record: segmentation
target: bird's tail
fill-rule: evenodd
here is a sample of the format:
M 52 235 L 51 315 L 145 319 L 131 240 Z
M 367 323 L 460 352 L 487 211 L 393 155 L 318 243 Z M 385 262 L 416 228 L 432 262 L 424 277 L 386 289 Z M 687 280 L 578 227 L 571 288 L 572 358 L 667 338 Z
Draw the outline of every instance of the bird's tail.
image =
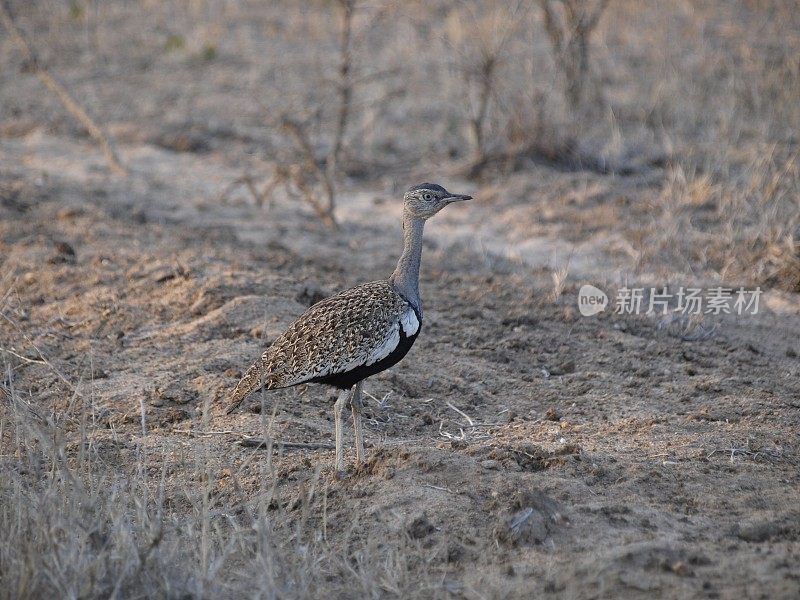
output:
M 236 410 L 241 403 L 248 395 L 262 386 L 264 370 L 264 361 L 262 357 L 252 365 L 246 372 L 228 398 L 225 413 L 229 414 Z

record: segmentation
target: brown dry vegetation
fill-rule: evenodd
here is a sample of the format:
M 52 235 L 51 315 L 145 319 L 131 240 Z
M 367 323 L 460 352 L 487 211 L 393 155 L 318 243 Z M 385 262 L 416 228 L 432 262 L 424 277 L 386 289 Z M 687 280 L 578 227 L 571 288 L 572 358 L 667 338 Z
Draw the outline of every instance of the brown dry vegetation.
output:
M 775 0 L 648 2 L 330 2 L 15 0 L 2 3 L 39 57 L 35 65 L 5 33 L 0 44 L 0 598 L 442 597 L 457 598 L 797 597 L 800 593 L 800 341 L 800 101 L 800 5 Z M 369 460 L 343 480 L 333 478 L 331 391 L 303 386 L 253 398 L 228 418 L 215 409 L 250 360 L 307 306 L 332 291 L 389 274 L 399 248 L 399 199 L 405 186 L 432 179 L 477 197 L 470 205 L 450 207 L 428 225 L 422 286 L 427 315 L 420 340 L 401 365 L 368 381 L 366 432 Z M 578 287 L 588 281 L 610 290 L 621 282 L 646 285 L 760 285 L 764 291 L 758 316 L 708 315 L 696 322 L 612 314 L 581 318 L 574 305 Z M 41 81 L 44 68 L 108 135 L 128 175 L 114 175 L 95 140 Z M 245 436 L 276 440 L 269 450 L 239 444 Z M 571 37 L 596 16 L 584 39 Z

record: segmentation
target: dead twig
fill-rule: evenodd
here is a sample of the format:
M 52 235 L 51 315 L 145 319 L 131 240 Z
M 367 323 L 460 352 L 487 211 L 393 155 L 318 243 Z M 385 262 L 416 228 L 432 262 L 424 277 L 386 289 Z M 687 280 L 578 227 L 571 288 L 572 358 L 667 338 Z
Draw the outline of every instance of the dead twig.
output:
M 68 112 L 81 123 L 87 132 L 99 145 L 113 173 L 122 176 L 126 175 L 127 171 L 121 162 L 108 136 L 103 130 L 60 82 L 56 80 L 40 62 L 34 50 L 14 22 L 10 12 L 4 0 L 0 0 L 0 21 L 3 25 L 26 59 L 28 66 L 44 85 L 54 93 Z
M 391 390 L 384 395 L 383 398 L 379 399 L 367 391 L 365 390 L 363 394 L 374 401 L 380 409 L 385 410 L 389 407 L 389 399 L 393 392 L 393 390 Z
M 270 445 L 274 447 L 282 447 L 288 449 L 320 449 L 331 450 L 335 448 L 334 445 L 320 442 L 305 443 L 285 441 L 273 439 L 267 440 L 261 438 L 249 437 L 245 436 L 234 442 L 242 447 L 255 448 L 266 448 Z M 221 435 L 238 435 L 238 432 L 231 430 L 214 430 L 202 431 L 191 429 L 180 429 L 174 428 L 171 432 L 185 434 L 195 437 L 207 437 Z
M 270 446 L 277 447 L 282 447 L 288 449 L 318 449 L 331 450 L 335 449 L 335 445 L 324 443 L 311 443 L 293 442 L 277 440 L 266 440 L 259 438 L 255 438 L 245 437 L 236 443 L 242 447 L 261 448 L 266 448 Z
M 335 192 L 334 179 L 330 169 L 323 169 L 318 161 L 304 124 L 284 114 L 279 121 L 280 128 L 293 139 L 297 148 L 303 159 L 303 165 L 293 165 L 287 169 L 288 180 L 296 189 L 288 185 L 287 190 L 290 195 L 299 196 L 308 203 L 325 223 L 333 227 L 337 226 L 334 214 L 335 202 Z M 325 201 L 321 201 L 309 183 L 311 177 L 322 189 Z
M 0 347 L 0 351 L 4 352 L 13 356 L 21 360 L 26 363 L 31 364 L 42 364 L 46 365 L 47 364 L 44 360 L 38 359 L 31 359 L 21 355 L 15 352 L 2 347 Z
M 8 322 L 23 338 L 34 350 L 38 355 L 42 364 L 46 365 L 71 391 L 79 397 L 83 399 L 83 395 L 79 392 L 77 387 L 70 382 L 63 373 L 52 364 L 44 355 L 41 351 L 13 320 L 1 312 L 0 311 L 0 316 Z
M 767 448 L 765 447 L 755 448 L 752 442 L 752 439 L 748 439 L 745 447 L 735 447 L 732 443 L 729 448 L 716 448 L 706 455 L 706 460 L 718 453 L 722 453 L 729 454 L 730 458 L 730 462 L 734 462 L 735 456 L 746 456 L 758 461 L 758 457 L 763 457 L 771 461 L 776 461 L 785 458 L 783 449 L 778 447 L 774 448 Z
M 447 401 L 447 406 L 465 419 L 467 423 L 467 427 L 459 427 L 459 433 L 455 434 L 448 432 L 443 429 L 444 425 L 444 420 L 440 420 L 439 435 L 448 439 L 456 441 L 461 441 L 466 440 L 468 436 L 475 436 L 479 427 L 491 427 L 499 425 L 504 425 L 507 423 L 477 423 L 467 414 Z M 492 437 L 488 434 L 481 434 L 474 439 L 482 439 Z
M 293 141 L 301 163 L 285 166 L 287 177 L 282 181 L 289 196 L 306 201 L 327 226 L 338 228 L 335 216 L 336 182 L 341 170 L 340 165 L 347 130 L 354 108 L 353 99 L 355 87 L 370 79 L 354 77 L 354 46 L 357 40 L 353 25 L 358 0 L 337 0 L 341 17 L 339 36 L 338 63 L 335 83 L 336 103 L 329 148 L 320 158 L 311 141 L 308 121 L 297 120 L 285 114 L 278 119 L 276 124 L 283 133 Z M 325 113 L 320 105 L 316 112 L 320 115 Z M 383 14 L 383 10 L 379 10 L 376 19 Z
M 224 435 L 237 434 L 238 432 L 231 430 L 217 430 L 201 431 L 190 429 L 183 429 L 173 428 L 171 433 L 181 433 L 189 435 L 195 437 L 203 437 L 217 435 Z
M 453 410 L 466 419 L 466 420 L 471 427 L 474 426 L 474 422 L 471 417 L 464 412 L 457 408 L 449 402 L 445 403 L 449 408 Z
M 279 167 L 261 190 L 258 189 L 256 180 L 253 176 L 246 174 L 233 181 L 223 189 L 218 198 L 218 202 L 224 202 L 227 198 L 229 194 L 239 186 L 245 186 L 251 195 L 255 204 L 260 208 L 268 201 L 271 208 L 272 194 L 277 186 L 285 182 L 287 174 L 284 168 Z
M 423 484 L 423 488 L 424 487 L 441 491 L 447 492 L 453 494 L 457 494 L 459 493 L 446 487 L 442 487 L 430 484 Z
M 462 428 L 459 428 L 459 434 L 453 434 L 449 432 L 443 430 L 444 421 L 440 421 L 439 430 L 439 435 L 448 439 L 458 441 L 462 441 L 466 439 L 466 434 Z

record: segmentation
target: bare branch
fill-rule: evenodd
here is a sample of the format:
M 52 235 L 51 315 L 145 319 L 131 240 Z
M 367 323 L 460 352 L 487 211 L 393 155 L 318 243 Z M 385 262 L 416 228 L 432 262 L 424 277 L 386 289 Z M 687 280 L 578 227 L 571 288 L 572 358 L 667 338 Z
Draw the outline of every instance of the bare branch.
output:
M 609 0 L 600 0 L 584 25 L 584 28 L 587 34 L 590 34 L 597 25 L 602 15 L 608 6 Z
M 545 29 L 551 41 L 552 46 L 559 52 L 563 51 L 563 36 L 562 29 L 555 14 L 552 6 L 549 0 L 539 0 L 544 14 L 544 21 Z
M 609 4 L 609 0 L 599 0 L 594 3 L 581 0 L 561 0 L 561 11 L 556 10 L 555 0 L 539 0 L 543 15 L 544 28 L 552 46 L 554 60 L 558 69 L 563 73 L 566 81 L 565 95 L 573 109 L 581 110 L 587 107 L 587 97 L 591 83 L 590 52 L 590 38 L 604 12 Z
M 327 158 L 326 165 L 328 177 L 332 179 L 335 175 L 341 150 L 350 110 L 350 105 L 352 94 L 352 85 L 351 76 L 352 60 L 351 43 L 353 14 L 356 0 L 338 0 L 342 11 L 342 27 L 340 39 L 340 54 L 338 90 L 339 94 L 339 105 L 335 131 L 332 146 Z
M 61 83 L 56 80 L 41 64 L 33 49 L 14 22 L 4 0 L 0 0 L 0 20 L 24 56 L 30 67 L 44 85 L 54 93 L 68 112 L 77 120 L 78 120 L 88 133 L 100 146 L 112 172 L 118 175 L 126 175 L 127 171 L 122 164 L 109 138 L 99 125 L 88 114 Z
M 320 217 L 329 225 L 337 227 L 334 214 L 335 202 L 335 190 L 332 175 L 329 171 L 322 169 L 316 158 L 314 151 L 303 124 L 284 115 L 280 121 L 282 129 L 291 135 L 304 158 L 304 163 L 308 172 L 313 174 L 322 187 L 326 197 L 325 204 L 321 203 L 306 182 L 303 172 L 299 169 L 290 169 L 291 179 L 306 200 L 315 210 Z

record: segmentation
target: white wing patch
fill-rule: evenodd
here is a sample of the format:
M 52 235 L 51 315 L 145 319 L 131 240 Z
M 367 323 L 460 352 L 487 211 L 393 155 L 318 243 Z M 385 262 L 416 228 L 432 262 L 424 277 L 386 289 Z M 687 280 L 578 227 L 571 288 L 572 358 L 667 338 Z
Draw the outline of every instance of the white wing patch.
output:
M 406 336 L 411 336 L 416 334 L 419 329 L 420 323 L 413 309 L 409 308 L 401 315 L 400 322 Z
M 400 338 L 400 326 L 396 326 L 391 328 L 390 332 L 385 341 L 370 354 L 364 364 L 368 366 L 377 362 L 388 356 L 391 352 L 395 350 L 399 344 Z

